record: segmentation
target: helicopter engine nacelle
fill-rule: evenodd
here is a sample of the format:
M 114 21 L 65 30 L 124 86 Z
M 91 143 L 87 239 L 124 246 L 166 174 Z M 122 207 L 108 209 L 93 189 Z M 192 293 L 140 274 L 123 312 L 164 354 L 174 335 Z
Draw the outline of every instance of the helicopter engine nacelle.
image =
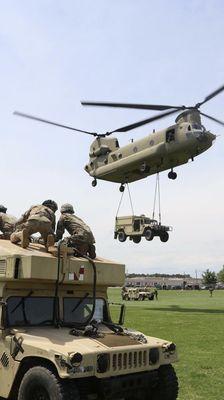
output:
M 91 176 L 93 172 L 94 174 L 94 170 L 99 167 L 104 165 L 107 164 L 108 160 L 108 154 L 118 149 L 119 148 L 119 144 L 117 138 L 97 137 L 93 142 L 90 147 L 89 158 L 90 156 L 89 164 L 85 166 L 85 169 Z

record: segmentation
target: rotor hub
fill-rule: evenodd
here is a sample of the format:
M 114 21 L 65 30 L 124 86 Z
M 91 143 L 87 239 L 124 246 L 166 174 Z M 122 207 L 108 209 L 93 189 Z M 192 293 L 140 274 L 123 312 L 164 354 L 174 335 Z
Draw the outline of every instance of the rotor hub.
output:
M 195 122 L 199 124 L 201 124 L 201 120 L 200 113 L 197 109 L 193 108 L 188 110 L 187 110 L 178 115 L 175 121 L 177 123 L 189 122 L 190 123 Z

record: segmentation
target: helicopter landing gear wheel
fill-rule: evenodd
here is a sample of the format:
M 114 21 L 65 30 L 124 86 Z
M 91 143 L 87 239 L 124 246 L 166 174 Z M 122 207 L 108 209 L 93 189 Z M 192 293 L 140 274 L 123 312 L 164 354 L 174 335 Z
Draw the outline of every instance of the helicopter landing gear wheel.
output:
M 177 173 L 172 170 L 168 173 L 168 178 L 174 180 L 177 178 Z
M 121 184 L 119 190 L 120 192 L 124 192 L 125 188 L 124 184 Z
M 92 186 L 95 187 L 97 186 L 97 180 L 95 178 L 92 182 Z

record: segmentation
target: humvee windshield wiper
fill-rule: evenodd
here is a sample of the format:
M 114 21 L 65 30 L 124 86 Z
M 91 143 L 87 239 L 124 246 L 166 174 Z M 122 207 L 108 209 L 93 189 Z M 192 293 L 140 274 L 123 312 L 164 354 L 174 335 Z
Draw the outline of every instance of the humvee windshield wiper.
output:
M 12 315 L 22 304 L 22 309 L 24 321 L 27 325 L 28 323 L 28 321 L 26 316 L 25 307 L 25 300 L 30 297 L 33 293 L 33 290 L 31 290 L 26 296 L 21 298 L 21 299 L 18 303 L 13 309 L 11 312 Z
M 89 295 L 89 293 L 84 293 L 86 294 L 82 297 L 71 311 L 71 313 L 72 313 L 77 310 L 77 309 Z
M 113 331 L 113 332 L 118 333 L 122 333 L 124 332 L 123 328 L 119 325 L 112 322 L 101 321 L 101 323 Z

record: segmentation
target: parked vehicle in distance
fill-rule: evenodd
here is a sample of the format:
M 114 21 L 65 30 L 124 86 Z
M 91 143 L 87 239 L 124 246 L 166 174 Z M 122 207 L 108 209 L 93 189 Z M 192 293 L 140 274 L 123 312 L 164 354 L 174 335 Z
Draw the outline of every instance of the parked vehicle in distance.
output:
M 150 300 L 154 300 L 154 295 L 155 297 L 154 290 L 155 289 L 149 288 L 144 288 L 134 287 L 126 288 L 126 287 L 122 289 L 122 299 L 128 301 L 129 301 L 133 300 L 138 301 L 138 300 L 143 301 L 146 299 Z
M 158 236 L 162 242 L 167 242 L 169 239 L 169 231 L 172 231 L 172 227 L 168 226 L 162 225 L 155 220 L 150 218 L 144 215 L 136 216 L 132 215 L 130 216 L 126 216 L 116 217 L 115 227 L 114 234 L 114 238 L 119 240 L 121 242 L 126 242 L 127 237 L 135 243 L 140 243 L 143 236 L 147 241 L 151 241 L 156 236 Z

